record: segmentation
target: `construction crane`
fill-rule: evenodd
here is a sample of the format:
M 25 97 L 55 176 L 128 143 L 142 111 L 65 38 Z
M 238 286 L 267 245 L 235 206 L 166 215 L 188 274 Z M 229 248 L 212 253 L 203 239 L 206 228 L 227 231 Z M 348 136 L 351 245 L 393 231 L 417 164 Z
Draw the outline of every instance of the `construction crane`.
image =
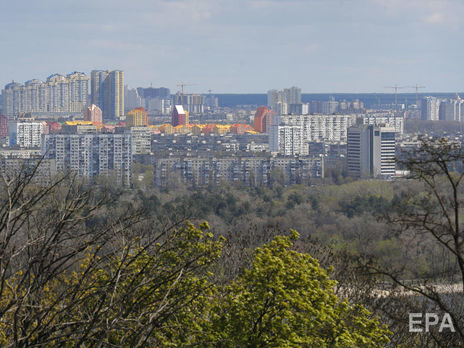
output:
M 397 95 L 398 89 L 399 89 L 407 88 L 407 86 L 399 86 L 395 84 L 394 86 L 388 86 L 384 88 L 390 88 L 394 89 L 395 93 L 395 110 L 397 110 Z
M 180 82 L 180 83 L 176 85 L 181 88 L 181 104 L 184 108 L 184 87 L 189 86 L 193 86 L 197 84 L 187 84 L 183 82 Z
M 193 86 L 197 84 L 188 84 L 181 82 L 180 83 L 176 85 L 179 87 L 181 87 L 181 93 L 183 96 L 184 92 L 184 87 L 189 86 Z
M 425 88 L 425 86 L 420 86 L 417 84 L 414 86 L 408 86 L 408 88 L 415 88 L 416 98 L 416 107 L 419 107 L 418 102 L 419 104 L 418 91 L 421 88 Z

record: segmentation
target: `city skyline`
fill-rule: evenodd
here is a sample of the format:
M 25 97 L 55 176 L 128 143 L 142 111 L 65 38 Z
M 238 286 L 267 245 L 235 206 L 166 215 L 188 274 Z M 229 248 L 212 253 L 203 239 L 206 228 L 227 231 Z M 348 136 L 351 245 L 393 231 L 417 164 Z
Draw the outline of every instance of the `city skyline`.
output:
M 464 56 L 464 48 L 459 43 L 463 27 L 464 3 L 457 0 L 435 1 L 399 0 L 281 1 L 271 0 L 234 2 L 203 0 L 192 1 L 178 0 L 138 1 L 136 5 L 120 1 L 82 1 L 73 5 L 52 0 L 27 4 L 6 3 L 2 8 L 3 20 L 0 26 L 3 34 L 0 39 L 4 53 L 0 58 L 0 83 L 2 87 L 13 80 L 23 82 L 34 78 L 41 79 L 53 73 L 65 73 L 69 71 L 84 71 L 89 77 L 91 70 L 102 69 L 124 70 L 127 84 L 132 88 L 152 85 L 169 87 L 174 94 L 178 89 L 177 84 L 181 82 L 194 85 L 187 87 L 186 93 L 204 93 L 211 89 L 216 93 L 264 93 L 271 89 L 280 89 L 286 86 L 299 86 L 304 93 L 335 93 L 392 92 L 384 86 L 420 84 L 427 87 L 422 91 L 437 92 L 461 92 L 464 88 L 462 71 L 459 64 Z

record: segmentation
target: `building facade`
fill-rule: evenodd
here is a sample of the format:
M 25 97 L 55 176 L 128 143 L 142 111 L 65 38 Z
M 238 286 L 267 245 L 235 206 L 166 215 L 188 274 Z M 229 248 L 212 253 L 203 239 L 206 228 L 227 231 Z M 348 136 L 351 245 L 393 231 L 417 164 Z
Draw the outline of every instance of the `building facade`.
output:
M 0 138 L 9 136 L 8 135 L 8 118 L 3 115 L 0 114 Z
M 435 97 L 430 97 L 430 96 L 424 98 L 421 103 L 421 119 L 423 120 L 427 120 L 438 121 L 439 119 L 440 99 L 439 99 Z
M 439 108 L 439 119 L 446 121 L 453 121 L 464 122 L 464 100 L 457 95 L 453 98 L 441 100 Z
M 131 181 L 132 149 L 131 138 L 131 134 L 51 134 L 49 135 L 44 135 L 42 146 L 42 153 L 46 159 L 54 160 L 56 173 L 60 173 L 69 171 L 77 174 L 78 176 L 92 179 L 100 175 L 114 175 L 119 182 L 125 185 L 130 185 Z
M 269 129 L 272 122 L 272 111 L 270 110 L 266 107 L 258 107 L 255 114 L 254 119 L 254 130 L 261 133 L 269 133 Z
M 88 77 L 84 74 L 77 71 L 67 75 L 54 74 L 48 77 L 45 82 L 36 79 L 27 81 L 23 84 L 13 82 L 6 85 L 2 92 L 2 99 L 4 115 L 11 119 L 23 113 L 27 113 L 31 112 L 38 113 L 82 113 L 87 106 L 88 100 Z
M 289 106 L 292 104 L 302 104 L 301 97 L 301 89 L 297 87 L 291 87 L 281 91 L 275 90 L 269 90 L 267 93 L 267 106 L 273 110 L 276 114 L 283 115 L 289 113 Z
M 126 126 L 129 127 L 139 127 L 148 126 L 148 115 L 144 107 L 139 107 L 129 111 L 126 115 Z
M 97 106 L 93 103 L 92 105 L 86 108 L 84 112 L 84 120 L 87 121 L 101 123 L 103 122 L 102 114 L 102 110 Z
M 175 105 L 173 108 L 171 119 L 171 124 L 173 127 L 182 126 L 188 126 L 189 122 L 188 112 L 185 111 L 182 105 Z
M 274 157 L 270 156 L 252 157 L 237 157 L 233 156 L 221 157 L 195 157 L 175 156 L 163 158 L 156 158 L 154 165 L 154 180 L 155 186 L 162 187 L 178 184 L 178 181 L 189 186 L 198 186 L 219 185 L 224 182 L 255 186 L 270 185 L 277 180 L 282 184 L 308 184 L 311 179 L 320 179 L 324 176 L 323 163 L 320 157 Z
M 404 118 L 400 116 L 391 115 L 385 116 L 387 115 L 377 115 L 367 115 L 363 117 L 363 124 L 369 124 L 379 126 L 383 125 L 395 129 L 395 131 L 398 135 L 402 135 L 404 132 Z
M 206 107 L 206 100 L 204 95 L 196 94 L 184 94 L 178 93 L 173 96 L 173 105 L 182 105 L 185 111 L 186 111 L 190 114 L 204 114 Z
M 124 91 L 124 101 L 125 113 L 135 108 L 144 106 L 144 102 L 142 97 L 139 94 L 137 89 L 129 89 L 126 84 Z
M 40 147 L 41 145 L 42 134 L 44 133 L 45 127 L 45 122 L 23 121 L 25 122 L 20 121 L 16 122 L 10 122 L 8 126 L 8 130 L 9 142 L 10 146 L 18 146 L 22 148 L 27 148 Z
M 49 186 L 56 173 L 54 170 L 55 166 L 53 160 L 43 159 L 40 153 L 29 153 L 22 150 L 15 153 L 15 151 L 0 151 L 0 170 L 3 176 L 4 175 L 10 180 L 18 179 L 22 180 L 25 178 L 30 178 L 33 183 L 40 185 L 44 185 Z
M 269 137 L 269 141 L 270 151 L 279 153 L 283 155 L 307 155 L 309 150 L 308 142 L 326 142 L 331 143 L 346 142 L 347 138 L 347 128 L 356 123 L 357 115 L 285 115 L 283 116 L 277 116 L 270 128 Z
M 353 126 L 348 129 L 347 154 L 347 163 L 348 175 L 359 178 L 377 177 L 390 178 L 395 175 L 395 157 L 396 145 L 395 128 L 381 127 L 370 125 L 361 124 Z
M 151 153 L 151 132 L 149 127 L 131 127 L 125 131 L 131 135 L 132 155 L 136 155 L 149 154 Z
M 277 153 L 284 156 L 307 155 L 309 154 L 309 146 L 303 135 L 303 131 L 302 127 L 295 125 L 272 125 L 271 128 L 269 142 L 269 148 L 272 153 Z
M 120 116 L 124 116 L 124 72 L 119 70 L 112 70 L 114 71 L 93 70 L 91 73 L 91 103 L 101 107 L 103 114 L 103 119 L 110 121 L 119 120 Z

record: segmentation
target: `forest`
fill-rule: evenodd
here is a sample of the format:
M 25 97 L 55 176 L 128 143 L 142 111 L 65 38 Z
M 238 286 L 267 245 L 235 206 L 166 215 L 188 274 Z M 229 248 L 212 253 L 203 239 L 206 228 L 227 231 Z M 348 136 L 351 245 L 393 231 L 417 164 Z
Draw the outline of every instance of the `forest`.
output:
M 180 185 L 159 190 L 146 181 L 135 181 L 133 188 L 123 188 L 104 178 L 92 185 L 70 174 L 58 176 L 49 186 L 38 186 L 33 183 L 34 171 L 25 171 L 14 177 L 2 176 L 0 195 L 0 341 L 3 346 L 126 347 L 183 346 L 209 347 L 390 347 L 459 346 L 463 341 L 463 308 L 464 236 L 461 230 L 462 174 L 454 170 L 464 158 L 461 148 L 441 140 L 424 140 L 423 144 L 405 163 L 412 176 L 394 181 L 364 180 L 355 181 L 329 180 L 318 185 L 254 187 L 226 185 L 189 189 Z M 409 332 L 408 313 L 427 312 L 450 313 L 456 332 L 439 332 L 438 327 L 422 333 Z

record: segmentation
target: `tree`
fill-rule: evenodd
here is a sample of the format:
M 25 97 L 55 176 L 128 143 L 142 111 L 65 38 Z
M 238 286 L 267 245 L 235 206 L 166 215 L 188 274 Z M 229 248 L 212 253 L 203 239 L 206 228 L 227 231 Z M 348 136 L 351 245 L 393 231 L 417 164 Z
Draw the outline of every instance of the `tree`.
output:
M 182 334 L 197 326 L 196 318 L 204 303 L 202 299 L 212 286 L 208 280 L 211 275 L 209 269 L 219 256 L 222 242 L 209 233 L 207 223 L 197 228 L 183 220 L 161 222 L 149 216 L 145 210 L 127 209 L 127 204 L 115 193 L 102 186 L 88 186 L 73 176 L 63 176 L 56 179 L 52 185 L 44 187 L 33 185 L 34 170 L 13 177 L 2 175 L 0 194 L 0 345 L 20 347 L 31 346 L 93 346 L 97 345 L 130 346 L 162 346 L 179 344 L 191 338 Z M 107 192 L 112 192 L 116 195 L 110 198 Z
M 211 232 L 206 222 L 196 227 L 173 212 L 168 213 L 157 199 L 145 207 L 147 200 L 99 185 L 89 186 L 72 176 L 59 177 L 50 187 L 32 185 L 33 170 L 14 178 L 3 176 L 0 198 L 0 345 L 13 347 L 40 346 L 98 346 L 126 347 L 205 346 L 375 346 L 388 341 L 388 331 L 362 307 L 338 299 L 333 290 L 335 283 L 310 255 L 293 250 L 293 242 L 297 237 L 296 231 L 289 237 L 279 236 L 256 250 L 252 263 L 243 263 L 244 270 L 221 284 L 214 283 L 214 271 L 225 265 L 218 262 L 221 255 L 223 240 Z M 224 195 L 229 205 L 235 208 L 235 197 Z M 149 214 L 151 205 L 157 208 L 155 216 Z M 176 219 L 156 217 L 160 212 Z
M 247 346 L 260 347 L 299 347 L 303 346 L 312 347 L 332 346 L 337 347 L 372 347 L 381 346 L 388 342 L 388 331 L 361 305 L 350 305 L 347 301 L 339 300 L 333 291 L 336 282 L 329 279 L 327 272 L 310 255 L 292 250 L 294 240 L 298 239 L 298 234 L 293 230 L 290 236 L 278 236 L 269 243 L 257 249 L 251 267 L 243 272 L 233 283 L 226 287 L 224 293 L 218 299 L 212 311 L 212 340 L 214 346 L 225 347 Z
M 464 292 L 464 228 L 462 220 L 464 204 L 463 200 L 464 152 L 461 143 L 440 138 L 431 138 L 423 137 L 418 147 L 411 151 L 403 154 L 399 163 L 405 169 L 410 171 L 410 179 L 417 180 L 423 184 L 423 192 L 417 195 L 403 195 L 401 200 L 397 200 L 392 213 L 387 215 L 386 219 L 400 236 L 405 240 L 410 241 L 409 248 L 420 246 L 421 241 L 431 241 L 442 250 L 442 259 L 449 259 L 453 261 L 444 263 L 440 277 L 435 277 L 433 282 L 423 280 L 412 283 L 404 280 L 401 270 L 387 269 L 376 269 L 375 271 L 388 277 L 418 299 L 418 302 L 426 312 L 437 312 L 443 316 L 446 312 L 451 316 L 456 333 L 446 332 L 438 333 L 438 327 L 429 334 L 439 346 L 449 346 L 461 345 L 464 340 L 464 304 L 462 300 Z M 410 263 L 421 264 L 417 260 L 411 259 Z

